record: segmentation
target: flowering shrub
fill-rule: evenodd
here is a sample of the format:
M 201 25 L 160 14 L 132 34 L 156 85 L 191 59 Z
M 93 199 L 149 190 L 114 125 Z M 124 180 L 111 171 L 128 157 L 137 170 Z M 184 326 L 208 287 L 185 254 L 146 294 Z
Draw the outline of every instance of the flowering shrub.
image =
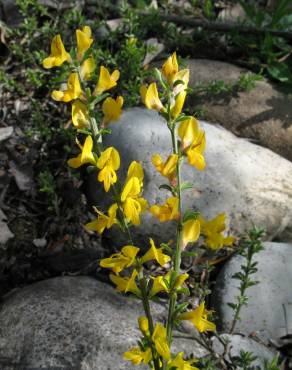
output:
M 86 26 L 76 31 L 77 47 L 67 52 L 60 35 L 54 36 L 51 46 L 51 54 L 43 60 L 44 68 L 58 67 L 64 63 L 69 63 L 70 71 L 66 85 L 62 89 L 53 91 L 51 96 L 54 100 L 71 104 L 72 122 L 76 132 L 76 143 L 79 149 L 79 155 L 68 160 L 68 165 L 75 169 L 85 165 L 92 171 L 96 171 L 98 180 L 107 192 L 112 192 L 114 202 L 104 213 L 94 207 L 98 217 L 84 226 L 88 229 L 102 234 L 104 230 L 116 226 L 128 235 L 128 244 L 122 247 L 120 252 L 100 261 L 101 266 L 111 270 L 110 278 L 118 291 L 136 296 L 142 303 L 146 315 L 138 318 L 138 324 L 141 334 L 137 347 L 130 348 L 124 355 L 124 359 L 138 365 L 143 363 L 156 370 L 196 370 L 196 359 L 187 359 L 183 352 L 172 353 L 173 331 L 184 319 L 190 321 L 202 337 L 202 343 L 205 343 L 206 332 L 216 332 L 216 326 L 209 317 L 211 313 L 205 307 L 204 294 L 197 307 L 190 309 L 184 299 L 189 293 L 186 283 L 189 277 L 188 273 L 181 270 L 181 259 L 189 245 L 198 242 L 201 248 L 209 249 L 211 254 L 224 247 L 234 244 L 235 237 L 224 235 L 225 225 L 225 214 L 220 214 L 212 220 L 205 220 L 200 213 L 182 208 L 182 193 L 193 186 L 188 183 L 183 183 L 181 177 L 181 164 L 186 162 L 196 170 L 203 171 L 206 166 L 204 155 L 206 140 L 205 134 L 195 117 L 187 116 L 182 112 L 189 82 L 189 69 L 180 70 L 175 52 L 167 59 L 160 70 L 155 69 L 157 81 L 141 87 L 141 98 L 146 107 L 158 111 L 165 120 L 172 142 L 168 157 L 163 159 L 159 153 L 153 155 L 152 162 L 156 169 L 167 182 L 161 186 L 169 192 L 169 197 L 164 204 L 150 204 L 142 197 L 144 173 L 141 163 L 134 161 L 130 164 L 124 184 L 120 183 L 117 173 L 120 167 L 121 158 L 118 151 L 113 147 L 103 147 L 103 136 L 110 133 L 108 124 L 118 120 L 122 112 L 123 100 L 122 96 L 112 97 L 108 93 L 117 85 L 120 74 L 119 70 L 110 71 L 104 66 L 100 66 L 98 80 L 93 82 L 92 77 L 97 67 L 92 54 L 93 40 L 90 27 Z M 145 212 L 149 212 L 161 222 L 175 221 L 177 225 L 176 230 L 176 240 L 174 248 L 165 243 L 158 247 L 150 237 L 149 248 L 146 253 L 142 253 L 140 247 L 133 244 L 131 233 L 131 228 L 141 225 L 141 214 Z M 168 316 L 165 322 L 154 322 L 151 312 L 150 302 L 163 292 L 168 298 Z M 152 276 L 146 266 L 150 262 L 162 266 L 167 273 Z

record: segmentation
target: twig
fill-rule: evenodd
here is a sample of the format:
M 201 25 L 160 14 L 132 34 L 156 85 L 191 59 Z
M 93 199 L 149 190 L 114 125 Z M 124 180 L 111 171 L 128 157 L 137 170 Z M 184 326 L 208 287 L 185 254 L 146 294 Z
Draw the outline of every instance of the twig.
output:
M 265 28 L 258 28 L 250 26 L 245 26 L 241 24 L 237 24 L 218 22 L 219 21 L 213 22 L 193 18 L 174 15 L 167 15 L 159 13 L 156 13 L 157 17 L 159 17 L 162 21 L 173 22 L 179 25 L 185 26 L 196 27 L 200 27 L 209 30 L 219 32 L 236 32 L 241 34 L 264 35 L 268 33 L 273 36 L 280 37 L 287 39 L 292 41 L 292 32 L 271 29 Z M 148 12 L 139 12 L 140 15 L 145 16 L 151 16 L 152 14 Z

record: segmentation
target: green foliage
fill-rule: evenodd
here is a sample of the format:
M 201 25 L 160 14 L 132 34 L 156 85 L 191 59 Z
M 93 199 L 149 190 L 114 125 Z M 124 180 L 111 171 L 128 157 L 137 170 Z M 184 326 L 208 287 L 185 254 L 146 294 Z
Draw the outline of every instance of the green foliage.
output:
M 227 304 L 233 309 L 234 313 L 233 322 L 232 321 L 230 332 L 233 333 L 237 322 L 240 318 L 240 311 L 242 307 L 248 303 L 248 298 L 245 293 L 247 289 L 259 283 L 250 277 L 257 272 L 257 262 L 253 260 L 255 254 L 259 253 L 263 248 L 261 241 L 264 231 L 255 227 L 250 230 L 248 238 L 240 249 L 239 253 L 244 257 L 246 261 L 245 264 L 241 265 L 241 270 L 233 275 L 232 278 L 240 281 L 239 294 L 236 298 L 236 302 Z

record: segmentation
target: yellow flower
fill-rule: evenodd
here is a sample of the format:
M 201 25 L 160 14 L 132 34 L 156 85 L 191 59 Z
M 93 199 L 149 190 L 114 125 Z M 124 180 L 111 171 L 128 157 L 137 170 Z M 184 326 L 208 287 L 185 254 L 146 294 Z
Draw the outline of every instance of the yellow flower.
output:
M 111 257 L 103 259 L 100 262 L 100 266 L 106 268 L 111 268 L 114 273 L 119 274 L 120 272 L 126 268 L 131 266 L 135 262 L 136 256 L 140 249 L 134 246 L 128 245 L 123 247 L 120 253 L 113 254 Z
M 185 91 L 181 91 L 176 97 L 175 99 L 175 103 L 173 107 L 171 109 L 171 115 L 174 119 L 178 117 L 182 110 L 185 100 L 186 96 L 186 92 Z
M 181 122 L 178 129 L 178 134 L 181 139 L 182 143 L 182 148 L 185 149 L 189 147 L 196 140 L 199 135 L 200 137 L 200 133 L 203 132 L 199 127 L 199 123 L 195 117 L 191 117 Z
M 156 169 L 161 175 L 167 177 L 171 182 L 176 176 L 176 170 L 178 159 L 178 155 L 176 154 L 171 154 L 164 163 L 161 157 L 159 154 L 156 154 L 152 156 L 152 162 Z
M 98 82 L 96 86 L 93 94 L 95 95 L 99 95 L 108 90 L 116 86 L 118 80 L 120 76 L 120 72 L 116 69 L 111 75 L 107 68 L 101 65 L 100 69 L 100 73 Z
M 44 68 L 48 69 L 53 67 L 62 65 L 65 61 L 69 62 L 70 63 L 71 62 L 71 58 L 70 54 L 66 51 L 61 38 L 60 33 L 53 38 L 51 45 L 51 52 L 50 56 L 44 59 L 42 63 Z
M 170 287 L 171 280 L 171 276 L 172 272 L 170 270 L 165 276 L 161 276 L 161 275 L 154 278 L 153 279 L 153 284 L 149 294 L 151 298 L 160 292 L 163 291 L 170 293 L 171 289 L 178 290 L 180 289 L 185 281 L 189 276 L 187 273 L 181 274 L 177 276 L 171 288 L 171 285 Z
M 138 296 L 139 298 L 141 295 L 141 293 L 135 281 L 138 274 L 136 270 L 135 269 L 130 277 L 122 277 L 118 275 L 110 274 L 110 279 L 116 286 L 116 290 L 120 292 L 124 292 L 125 293 L 130 292 Z
M 139 347 L 134 347 L 129 350 L 130 351 L 125 352 L 123 358 L 132 362 L 133 365 L 139 365 L 142 361 L 144 364 L 148 364 L 152 359 L 152 353 L 150 348 L 146 348 L 148 349 L 146 351 L 142 351 Z
M 198 170 L 204 170 L 206 165 L 205 160 L 203 153 L 205 149 L 206 143 L 205 134 L 206 133 L 202 132 L 200 134 L 187 150 L 186 152 L 189 164 L 193 166 Z
M 201 226 L 201 231 L 205 238 L 206 245 L 213 250 L 217 250 L 225 246 L 229 246 L 233 244 L 236 239 L 232 236 L 226 237 L 222 234 L 226 228 L 225 223 L 225 214 L 221 213 L 213 219 L 209 221 L 204 220 L 201 216 L 199 219 Z
M 189 243 L 197 241 L 200 235 L 200 224 L 199 220 L 191 219 L 183 223 L 182 236 L 182 249 L 184 249 L 187 245 Z
M 159 111 L 163 111 L 164 109 L 162 102 L 160 100 L 158 92 L 156 83 L 151 83 L 148 88 L 145 85 L 141 86 L 140 90 L 141 98 L 143 102 L 148 109 L 153 109 Z
M 138 318 L 138 322 L 140 331 L 145 335 L 148 336 L 149 334 L 149 323 L 147 317 L 143 316 L 142 316 Z
M 75 99 L 79 98 L 82 94 L 82 90 L 80 84 L 78 74 L 74 72 L 70 74 L 67 83 L 67 90 L 62 91 L 58 90 L 54 90 L 52 93 L 52 98 L 57 101 L 61 101 L 68 102 Z
M 155 260 L 162 266 L 163 266 L 168 262 L 169 262 L 171 258 L 168 255 L 164 254 L 163 253 L 163 248 L 159 248 L 157 249 L 152 238 L 150 238 L 150 248 L 142 258 L 141 260 L 143 264 L 144 263 L 150 260 Z
M 102 110 L 104 115 L 103 122 L 106 126 L 109 122 L 118 120 L 120 118 L 122 111 L 123 101 L 123 97 L 119 95 L 116 99 L 116 100 L 110 97 L 106 98 L 103 103 L 102 106 Z
M 96 67 L 96 64 L 94 58 L 91 56 L 84 61 L 81 66 L 80 71 L 81 78 L 84 80 L 89 80 Z
M 108 215 L 106 215 L 94 208 L 97 214 L 98 214 L 98 218 L 90 222 L 85 225 L 85 228 L 92 231 L 96 231 L 100 234 L 102 234 L 105 228 L 109 229 L 111 227 L 116 223 L 117 223 L 116 215 L 118 207 L 116 203 L 110 207 L 108 211 Z
M 126 182 L 127 181 L 132 177 L 136 177 L 139 179 L 141 188 L 143 186 L 144 172 L 141 163 L 140 163 L 136 161 L 132 161 L 128 169 Z
M 96 165 L 96 161 L 92 152 L 93 144 L 92 136 L 88 135 L 85 140 L 83 147 L 78 142 L 76 143 L 80 146 L 81 152 L 77 157 L 72 158 L 67 161 L 68 165 L 73 168 L 78 168 L 84 164 L 89 163 L 93 165 Z
M 162 68 L 162 73 L 165 78 L 168 82 L 170 84 L 172 84 L 176 75 L 178 72 L 178 64 L 177 59 L 175 51 L 166 61 L 163 65 Z
M 161 205 L 154 205 L 150 208 L 150 212 L 161 222 L 165 222 L 171 220 L 178 220 L 180 214 L 179 211 L 179 199 L 176 197 L 171 197 L 166 200 L 165 204 Z
M 216 330 L 216 325 L 213 323 L 207 320 L 208 316 L 208 312 L 209 311 L 205 310 L 205 305 L 203 301 L 196 309 L 188 312 L 186 312 L 178 316 L 178 319 L 183 320 L 188 320 L 192 322 L 199 332 L 214 331 Z
M 93 41 L 93 40 L 91 37 L 91 30 L 89 26 L 84 26 L 82 30 L 77 29 L 76 31 L 77 47 L 77 56 L 78 60 L 81 60 L 83 58 L 84 54 L 90 47 Z
M 141 192 L 141 183 L 138 177 L 130 177 L 126 182 L 121 195 L 121 200 L 123 208 L 124 213 L 127 219 L 135 225 L 140 225 L 140 214 L 146 210 L 147 205 L 147 201 L 143 198 L 139 196 Z
M 178 84 L 173 88 L 173 92 L 176 97 L 180 92 L 184 91 L 187 87 L 189 82 L 190 73 L 189 69 L 183 69 L 176 74 L 174 80 L 174 84 L 177 80 L 178 81 L 182 82 Z
M 204 131 L 199 128 L 199 123 L 194 117 L 190 117 L 189 119 L 182 121 L 178 129 L 178 134 L 182 141 L 182 148 L 186 150 L 186 154 L 188 159 L 188 162 L 199 170 L 204 170 L 205 166 L 205 160 L 203 154 L 206 144 L 205 135 Z
M 183 352 L 179 352 L 176 357 L 172 360 L 168 362 L 168 364 L 170 367 L 174 367 L 178 370 L 200 370 L 196 367 L 193 367 L 192 364 L 197 361 L 193 359 L 192 360 L 186 361 L 183 359 L 184 354 Z
M 75 100 L 72 104 L 72 109 L 71 113 L 73 125 L 78 129 L 82 129 L 88 127 L 89 125 L 89 116 L 88 111 L 86 105 L 79 100 Z
M 163 357 L 167 362 L 170 358 L 170 350 L 169 345 L 167 339 L 167 335 L 165 327 L 159 323 L 156 323 L 154 331 L 152 337 L 155 347 L 159 355 Z
M 97 166 L 100 170 L 99 174 L 98 175 L 98 181 L 103 182 L 105 191 L 108 192 L 112 184 L 116 183 L 117 179 L 117 176 L 115 171 L 119 169 L 120 165 L 120 157 L 118 151 L 113 147 L 109 147 L 103 152 L 101 154 L 97 162 Z

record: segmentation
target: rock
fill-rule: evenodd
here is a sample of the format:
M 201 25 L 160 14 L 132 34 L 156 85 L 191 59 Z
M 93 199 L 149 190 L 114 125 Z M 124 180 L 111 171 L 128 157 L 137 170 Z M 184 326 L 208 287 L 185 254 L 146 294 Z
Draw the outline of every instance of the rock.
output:
M 224 22 L 231 23 L 238 23 L 242 22 L 246 20 L 246 16 L 245 11 L 241 4 L 237 3 L 228 6 L 219 12 L 218 17 L 219 20 Z
M 220 337 L 224 340 L 229 342 L 230 350 L 230 357 L 236 357 L 240 355 L 240 351 L 250 352 L 258 358 L 252 363 L 252 368 L 259 366 L 261 369 L 264 368 L 264 362 L 271 362 L 275 354 L 265 346 L 254 340 L 250 338 L 247 338 L 241 335 L 237 335 L 221 334 Z M 219 354 L 223 354 L 224 348 L 216 337 L 213 343 L 214 351 Z M 227 356 L 224 357 L 228 360 Z
M 15 0 L 3 0 L 1 1 L 0 12 L 0 19 L 6 23 L 9 27 L 16 27 L 20 24 L 23 19 Z
M 202 122 L 202 126 L 206 132 L 207 145 L 205 154 L 207 165 L 205 171 L 200 172 L 188 165 L 184 165 L 182 170 L 183 180 L 195 183 L 196 190 L 188 190 L 184 192 L 184 208 L 198 208 L 206 218 L 214 218 L 218 213 L 225 212 L 229 217 L 232 231 L 238 234 L 243 233 L 254 224 L 267 230 L 267 239 L 278 237 L 285 241 L 292 241 L 292 187 L 290 179 L 292 178 L 292 164 L 269 150 L 253 144 L 246 140 L 237 138 L 231 133 L 222 128 Z M 126 110 L 118 123 L 111 125 L 112 133 L 106 137 L 105 146 L 113 145 L 119 150 L 121 157 L 121 167 L 119 175 L 122 184 L 129 164 L 133 160 L 141 161 L 145 171 L 144 194 L 150 205 L 163 202 L 169 195 L 168 191 L 157 189 L 161 184 L 167 182 L 154 168 L 151 162 L 151 156 L 155 153 L 160 153 L 165 160 L 170 151 L 171 145 L 170 135 L 165 122 L 156 112 L 140 108 Z M 167 241 L 175 237 L 174 225 L 170 222 L 162 224 L 152 217 L 150 213 L 144 213 L 142 227 L 135 228 L 135 240 L 140 246 L 147 245 L 150 236 L 159 241 Z M 89 202 L 105 209 L 112 203 L 112 199 L 104 193 L 94 174 L 87 186 L 87 191 Z M 113 228 L 109 231 L 109 236 L 118 244 L 124 242 L 117 236 L 122 234 Z
M 292 96 L 282 91 L 266 80 L 255 82 L 255 87 L 249 91 L 235 91 L 232 93 L 224 93 L 217 95 L 202 96 L 197 98 L 190 98 L 188 104 L 193 107 L 200 105 L 204 111 L 204 118 L 209 122 L 218 123 L 239 136 L 251 139 L 292 161 Z M 222 80 L 228 83 L 234 83 L 242 74 L 248 72 L 245 69 L 223 62 L 200 59 L 189 61 L 189 66 L 191 73 L 190 82 L 190 86 L 194 86 L 198 83 L 209 83 L 215 80 Z
M 5 215 L 1 209 L 0 210 L 0 246 L 3 245 L 5 245 L 8 241 L 10 239 L 15 235 L 12 233 L 7 225 L 6 221 L 7 219 Z
M 0 142 L 4 141 L 5 140 L 6 140 L 11 137 L 13 132 L 13 127 L 11 126 L 7 126 L 9 127 L 1 127 L 0 130 Z
M 291 291 L 292 271 L 291 267 L 292 263 L 292 244 L 264 242 L 265 249 L 257 254 L 254 260 L 258 261 L 258 272 L 253 275 L 253 279 L 259 281 L 259 284 L 247 290 L 247 295 L 249 299 L 248 305 L 243 307 L 240 314 L 241 320 L 237 322 L 236 332 L 241 332 L 247 335 L 257 330 L 261 337 L 265 339 L 273 338 L 274 340 L 288 333 L 292 333 L 292 302 Z M 244 260 L 243 256 L 235 256 L 223 267 L 217 279 L 215 289 L 213 293 L 213 304 L 219 316 L 223 331 L 227 332 L 233 317 L 233 310 L 228 306 L 228 302 L 235 302 L 234 297 L 238 295 L 238 291 L 239 281 L 231 278 L 234 273 L 240 271 L 240 267 Z
M 24 364 L 28 368 L 57 368 L 87 370 L 120 370 L 124 369 L 133 370 L 137 368 L 122 359 L 123 352 L 135 345 L 139 335 L 137 327 L 137 317 L 142 314 L 142 307 L 141 302 L 123 296 L 117 293 L 109 286 L 89 277 L 59 277 L 37 283 L 24 288 L 7 296 L 0 308 L 0 357 L 11 358 L 17 367 Z M 197 357 L 206 354 L 202 348 L 196 347 L 193 341 L 180 339 L 178 349 L 193 352 Z M 164 312 L 164 308 L 156 303 L 152 308 L 156 317 Z

